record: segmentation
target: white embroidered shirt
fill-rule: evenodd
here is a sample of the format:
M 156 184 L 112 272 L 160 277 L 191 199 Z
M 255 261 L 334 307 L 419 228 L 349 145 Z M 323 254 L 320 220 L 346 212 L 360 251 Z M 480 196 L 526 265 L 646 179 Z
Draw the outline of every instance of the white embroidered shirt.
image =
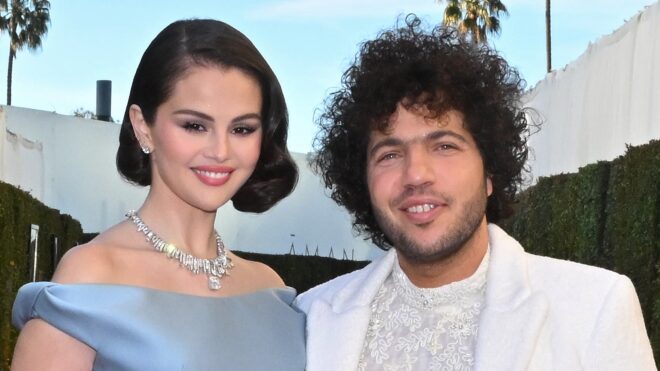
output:
M 358 367 L 358 371 L 382 370 L 386 371 L 411 370 L 472 370 L 474 363 L 474 349 L 477 336 L 479 315 L 483 306 L 490 249 L 488 249 L 480 265 L 473 275 L 463 280 L 436 288 L 418 288 L 409 280 L 396 261 L 392 272 L 383 284 L 372 303 L 371 316 L 361 357 Z

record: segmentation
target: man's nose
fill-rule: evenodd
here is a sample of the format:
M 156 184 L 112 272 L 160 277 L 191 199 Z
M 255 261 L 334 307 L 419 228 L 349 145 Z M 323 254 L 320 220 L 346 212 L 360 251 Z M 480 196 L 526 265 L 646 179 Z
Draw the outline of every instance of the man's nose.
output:
M 408 187 L 417 187 L 432 184 L 435 180 L 435 173 L 431 156 L 424 148 L 411 148 L 406 155 L 406 158 L 404 172 L 404 185 Z

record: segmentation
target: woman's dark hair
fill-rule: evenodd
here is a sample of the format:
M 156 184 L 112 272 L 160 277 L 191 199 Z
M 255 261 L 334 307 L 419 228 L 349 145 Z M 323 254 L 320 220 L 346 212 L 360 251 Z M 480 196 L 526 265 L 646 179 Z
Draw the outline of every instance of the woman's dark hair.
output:
M 400 103 L 407 109 L 416 109 L 432 117 L 439 117 L 453 108 L 463 114 L 465 127 L 475 139 L 481 155 L 486 173 L 492 179 L 493 193 L 488 199 L 486 213 L 488 221 L 495 222 L 509 215 L 514 197 L 522 182 L 528 151 L 527 147 L 528 123 L 525 114 L 519 107 L 519 100 L 525 84 L 516 70 L 512 68 L 495 52 L 484 45 L 477 45 L 461 37 L 453 28 L 437 27 L 427 32 L 422 29 L 420 20 L 413 14 L 405 18 L 405 26 L 382 32 L 376 39 L 363 43 L 355 61 L 343 75 L 342 88 L 328 97 L 325 110 L 317 119 L 320 130 L 314 142 L 316 154 L 310 163 L 316 172 L 320 173 L 334 200 L 348 209 L 354 216 L 353 227 L 358 232 L 364 233 L 379 247 L 386 249 L 392 244 L 380 229 L 373 212 L 366 180 L 367 148 L 370 135 L 373 130 L 387 132 L 390 118 Z
M 232 198 L 235 208 L 242 211 L 263 212 L 292 192 L 298 177 L 297 168 L 286 147 L 288 120 L 287 108 L 279 82 L 264 58 L 246 36 L 231 26 L 216 20 L 193 19 L 176 21 L 161 31 L 146 49 L 135 73 L 120 132 L 116 161 L 118 170 L 125 179 L 132 183 L 144 186 L 151 185 L 151 169 L 149 157 L 142 152 L 131 125 L 129 114 L 130 106 L 134 104 L 140 107 L 145 120 L 149 125 L 153 125 L 157 108 L 169 98 L 175 84 L 191 66 L 213 66 L 237 68 L 256 79 L 261 87 L 262 101 L 263 135 L 258 163 L 252 175 Z

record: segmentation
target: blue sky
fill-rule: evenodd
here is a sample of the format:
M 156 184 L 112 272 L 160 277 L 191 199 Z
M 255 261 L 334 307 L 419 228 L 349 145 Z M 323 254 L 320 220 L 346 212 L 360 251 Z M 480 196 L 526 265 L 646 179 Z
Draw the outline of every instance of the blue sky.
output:
M 290 115 L 289 148 L 297 152 L 310 152 L 315 129 L 313 118 L 327 94 L 339 87 L 341 75 L 354 57 L 360 42 L 373 37 L 382 29 L 392 26 L 399 15 L 414 12 L 431 25 L 441 22 L 444 5 L 432 0 L 249 0 L 240 1 L 218 0 L 140 0 L 51 0 L 51 25 L 41 50 L 36 52 L 20 51 L 14 64 L 12 105 L 71 115 L 77 107 L 95 111 L 95 83 L 101 79 L 112 80 L 112 116 L 121 120 L 133 75 L 143 51 L 156 34 L 170 22 L 183 18 L 215 18 L 225 21 L 245 33 L 258 47 L 280 79 L 288 103 Z M 590 43 L 612 32 L 654 0 L 553 0 L 553 67 L 560 68 L 578 57 Z M 509 62 L 518 69 L 531 87 L 545 76 L 545 0 L 503 0 L 509 11 L 509 16 L 502 19 L 502 35 L 492 38 L 492 43 Z M 0 77 L 0 103 L 6 103 L 7 36 L 3 33 L 0 37 Z

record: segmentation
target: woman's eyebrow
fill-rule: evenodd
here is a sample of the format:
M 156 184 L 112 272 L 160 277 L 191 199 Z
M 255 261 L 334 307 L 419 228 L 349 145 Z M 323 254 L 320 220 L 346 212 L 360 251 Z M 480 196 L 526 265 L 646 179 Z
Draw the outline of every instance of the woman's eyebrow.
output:
M 188 109 L 182 109 L 180 110 L 174 111 L 174 114 L 185 114 L 195 116 L 208 121 L 214 121 L 212 117 L 202 112 L 194 110 Z
M 175 111 L 174 110 L 174 114 L 183 114 L 188 115 L 195 116 L 206 121 L 214 122 L 215 120 L 211 116 L 199 111 L 188 109 L 183 109 Z M 234 123 L 250 119 L 254 119 L 261 120 L 261 115 L 256 113 L 250 113 L 244 114 L 233 118 L 231 122 Z

